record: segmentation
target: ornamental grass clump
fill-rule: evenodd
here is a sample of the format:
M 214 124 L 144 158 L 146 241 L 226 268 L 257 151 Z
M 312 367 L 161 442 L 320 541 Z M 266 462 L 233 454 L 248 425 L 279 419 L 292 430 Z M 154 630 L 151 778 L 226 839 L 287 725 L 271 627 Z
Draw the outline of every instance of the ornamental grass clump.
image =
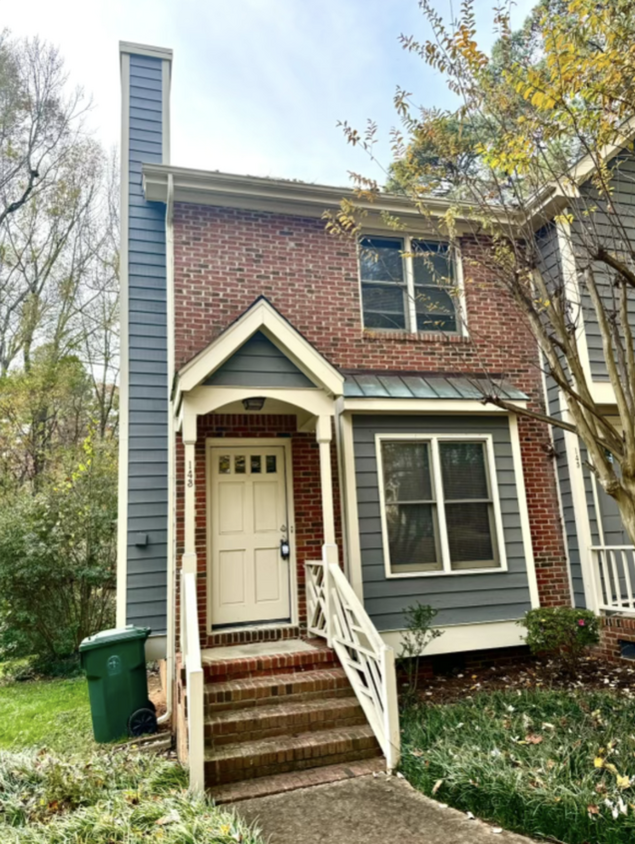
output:
M 402 717 L 403 739 L 402 771 L 414 786 L 426 794 L 480 818 L 525 835 L 572 844 L 632 844 L 635 837 L 635 701 L 632 697 L 619 697 L 609 692 L 532 690 L 479 693 L 460 702 L 447 705 L 421 705 L 408 709 Z
M 519 623 L 527 629 L 525 640 L 533 655 L 547 655 L 559 660 L 565 670 L 573 674 L 578 668 L 582 657 L 591 646 L 598 644 L 600 640 L 599 619 L 591 611 L 562 606 L 531 609 Z
M 0 841 L 4 844 L 121 844 L 250 844 L 261 844 L 261 837 L 231 813 L 217 808 L 207 797 L 191 795 L 187 789 L 187 774 L 178 764 L 160 757 L 132 752 L 97 753 L 88 758 L 67 760 L 48 754 L 0 752 Z

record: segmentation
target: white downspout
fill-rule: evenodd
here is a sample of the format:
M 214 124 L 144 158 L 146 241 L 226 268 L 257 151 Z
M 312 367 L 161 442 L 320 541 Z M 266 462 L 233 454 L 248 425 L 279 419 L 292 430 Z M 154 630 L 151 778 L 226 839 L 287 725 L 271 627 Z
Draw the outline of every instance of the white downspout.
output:
M 158 720 L 159 724 L 167 723 L 172 718 L 174 677 L 175 673 L 176 645 L 175 619 L 176 613 L 175 546 L 175 427 L 171 396 L 175 364 L 174 321 L 174 237 L 173 222 L 174 200 L 174 186 L 172 174 L 168 174 L 168 183 L 166 213 L 166 284 L 167 324 L 168 386 L 168 502 L 167 551 L 167 659 L 166 682 L 166 712 Z

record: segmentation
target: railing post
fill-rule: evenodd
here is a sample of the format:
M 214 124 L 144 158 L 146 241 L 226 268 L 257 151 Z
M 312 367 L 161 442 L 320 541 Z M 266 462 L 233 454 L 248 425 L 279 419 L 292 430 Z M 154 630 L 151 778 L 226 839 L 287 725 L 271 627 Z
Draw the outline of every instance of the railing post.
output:
M 398 700 L 397 692 L 395 658 L 394 650 L 390 647 L 384 645 L 381 652 L 381 673 L 383 680 L 382 690 L 384 698 L 383 702 L 384 732 L 386 745 L 384 749 L 388 769 L 392 771 L 398 766 L 400 759 L 400 734 Z
M 334 630 L 333 623 L 335 610 L 332 579 L 330 571 L 330 563 L 338 564 L 338 550 L 336 545 L 332 544 L 324 544 L 322 549 L 323 573 L 324 581 L 323 581 L 325 601 L 325 613 L 326 635 L 327 643 L 328 647 L 332 647 L 332 639 Z
M 205 788 L 204 773 L 204 680 L 203 669 L 187 671 L 188 728 L 189 736 L 189 756 L 190 790 L 194 792 L 203 792 Z
M 181 610 L 182 654 L 186 677 L 187 699 L 188 764 L 191 791 L 203 792 L 205 787 L 204 778 L 204 675 L 201 663 L 196 586 L 196 574 L 192 572 L 183 572 L 181 582 Z
M 599 570 L 600 562 L 599 551 L 594 548 L 589 549 L 590 561 L 590 577 L 592 590 L 594 597 L 594 601 L 595 605 L 594 610 L 599 610 L 604 602 L 601 592 Z

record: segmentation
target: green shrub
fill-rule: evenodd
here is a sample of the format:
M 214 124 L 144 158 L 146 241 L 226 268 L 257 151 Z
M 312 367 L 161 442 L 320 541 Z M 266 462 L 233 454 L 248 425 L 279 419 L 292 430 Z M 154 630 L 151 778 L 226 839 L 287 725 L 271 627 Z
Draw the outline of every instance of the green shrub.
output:
M 549 607 L 530 610 L 520 623 L 528 630 L 525 640 L 533 655 L 545 653 L 561 660 L 565 667 L 574 670 L 578 665 L 581 656 L 589 647 L 599 643 L 599 620 L 591 611 L 565 607 Z
M 115 442 L 102 441 L 96 448 L 89 437 L 84 444 L 83 461 L 63 480 L 35 494 L 28 492 L 4 500 L 0 509 L 0 660 L 33 655 L 39 671 L 50 665 L 65 674 L 66 658 L 76 652 L 79 644 L 84 637 L 113 624 L 116 562 L 116 473 Z
M 405 693 L 406 700 L 416 695 L 420 665 L 420 658 L 427 646 L 435 639 L 442 635 L 442 631 L 433 627 L 433 622 L 438 613 L 433 607 L 418 603 L 409 607 L 404 611 L 405 629 L 402 634 L 401 647 L 398 657 L 399 665 L 404 671 L 407 678 Z

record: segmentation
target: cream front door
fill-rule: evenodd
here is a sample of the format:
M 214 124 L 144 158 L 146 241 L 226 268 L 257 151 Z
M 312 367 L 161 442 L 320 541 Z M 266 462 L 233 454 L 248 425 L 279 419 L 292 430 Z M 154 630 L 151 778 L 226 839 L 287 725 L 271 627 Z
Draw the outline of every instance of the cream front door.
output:
M 277 446 L 247 447 L 211 447 L 211 605 L 213 626 L 280 621 L 290 620 L 290 558 L 285 559 L 281 552 L 281 541 L 289 539 L 286 493 L 285 448 Z

